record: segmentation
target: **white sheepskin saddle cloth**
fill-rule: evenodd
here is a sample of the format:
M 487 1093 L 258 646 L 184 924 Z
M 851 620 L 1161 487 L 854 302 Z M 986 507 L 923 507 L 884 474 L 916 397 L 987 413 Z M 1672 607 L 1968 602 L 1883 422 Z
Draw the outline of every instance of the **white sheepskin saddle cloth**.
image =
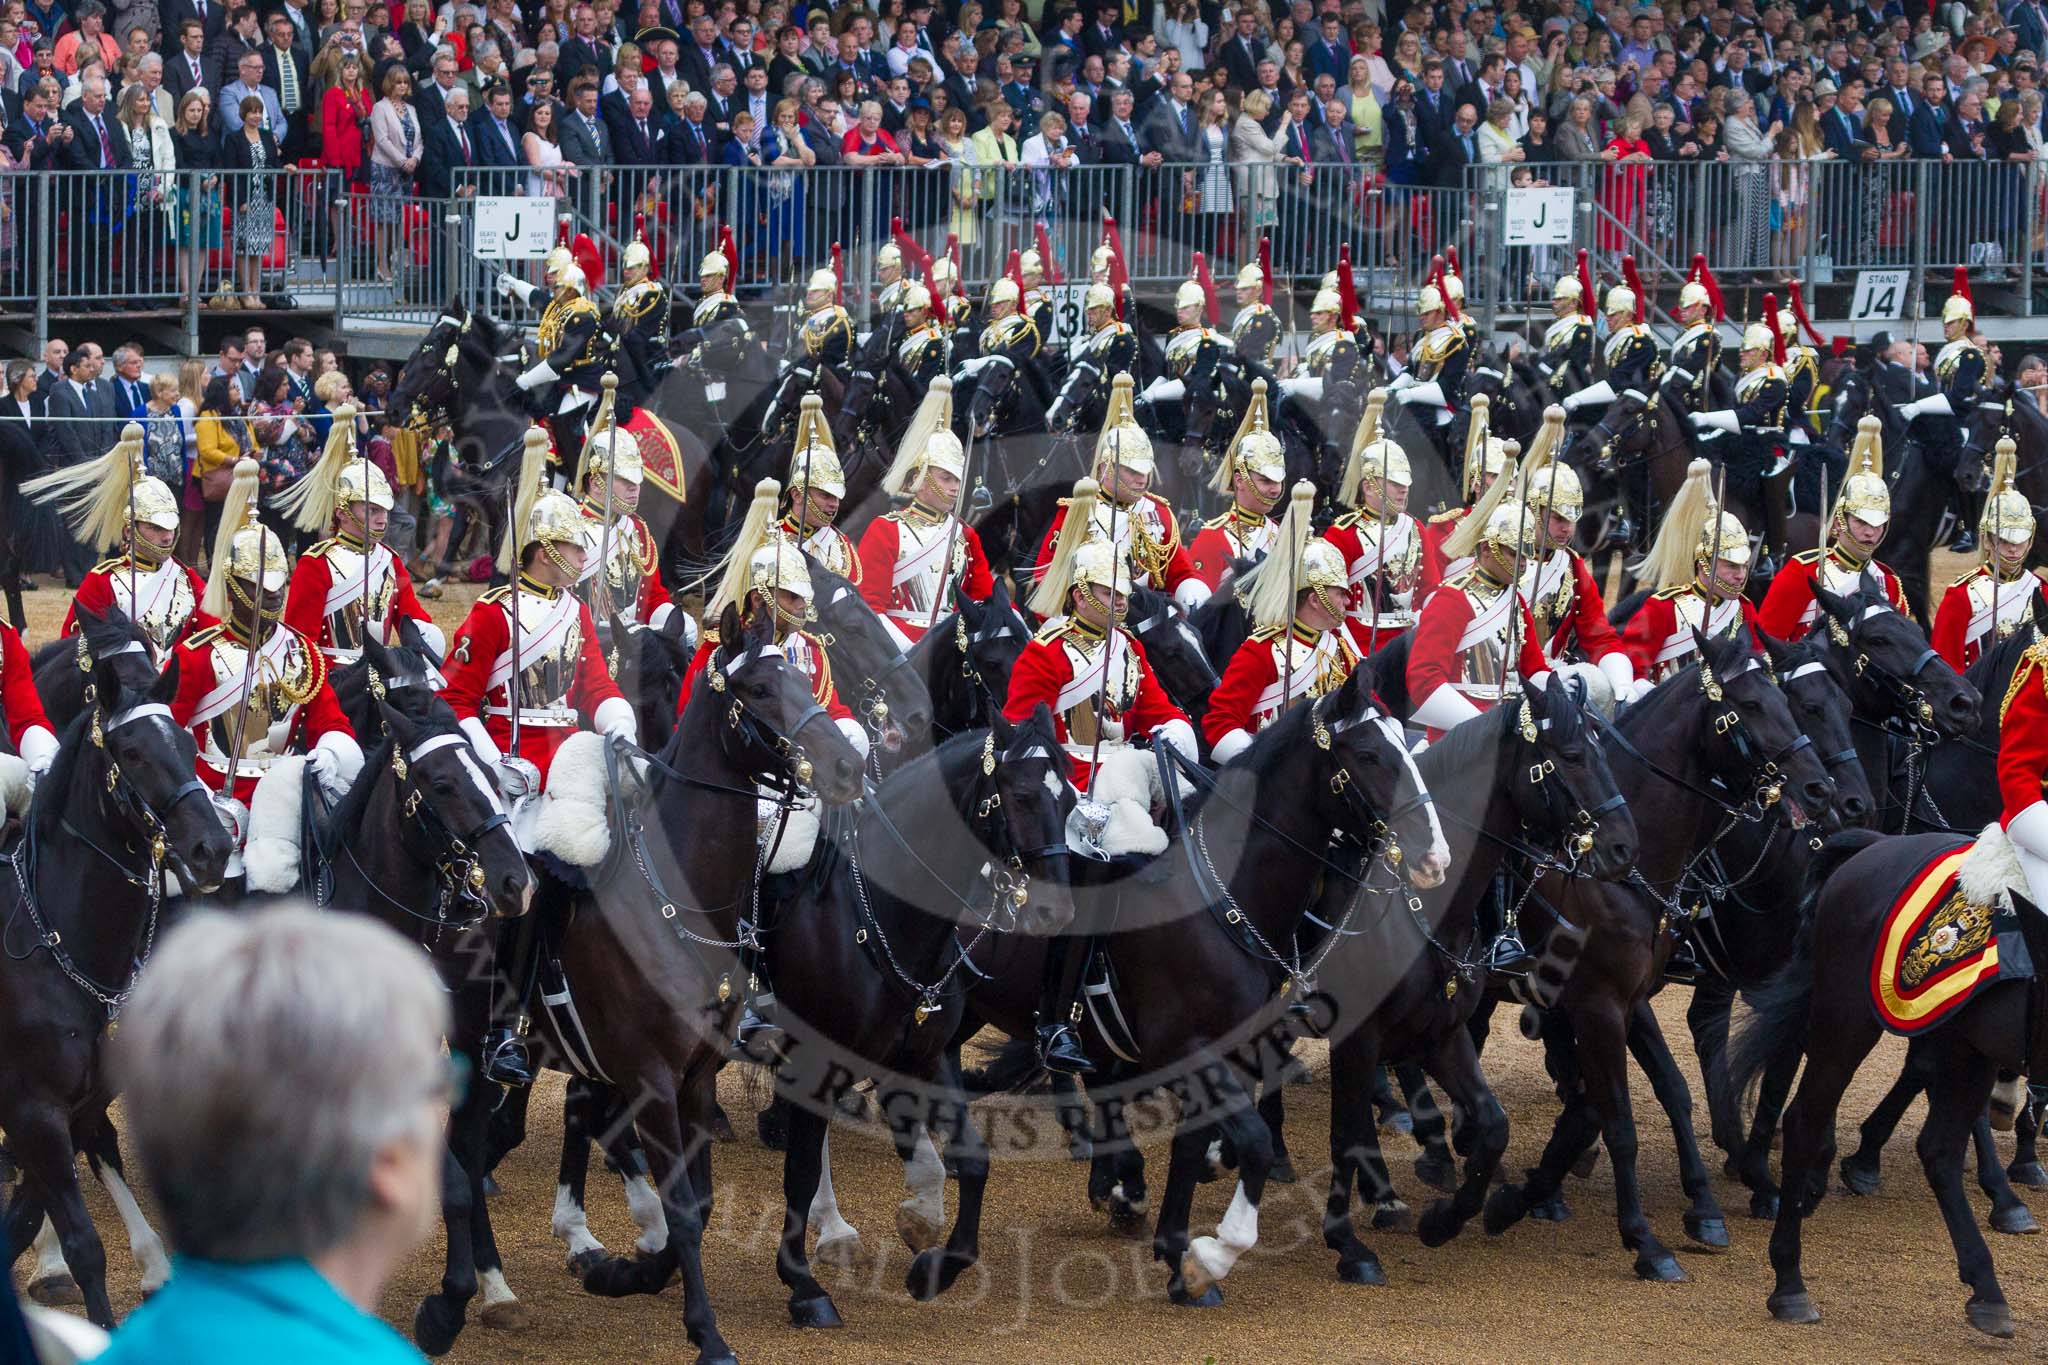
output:
M 1129 855 L 1154 856 L 1164 851 L 1168 842 L 1165 832 L 1153 822 L 1150 812 L 1155 796 L 1159 795 L 1157 763 L 1150 753 L 1125 747 L 1105 748 L 1095 771 L 1093 800 L 1108 808 L 1107 818 L 1099 834 L 1088 831 L 1084 801 L 1069 818 L 1069 842 L 1093 844 L 1111 857 Z
M 2029 894 L 2029 884 L 2017 850 L 1999 823 L 1994 821 L 1984 828 L 1958 868 L 1958 887 L 1972 905 L 1996 905 L 2007 912 L 2014 909 L 2013 893 Z
M 765 871 L 770 874 L 794 872 L 808 865 L 815 851 L 820 834 L 819 800 L 813 793 L 785 810 L 771 792 L 764 790 L 757 808 L 757 831 L 761 853 L 768 858 Z
M 604 736 L 593 732 L 581 732 L 566 739 L 552 757 L 542 794 L 523 802 L 514 816 L 515 833 L 521 834 L 520 845 L 530 852 L 551 854 L 571 866 L 593 868 L 601 866 L 610 852 L 611 825 Z

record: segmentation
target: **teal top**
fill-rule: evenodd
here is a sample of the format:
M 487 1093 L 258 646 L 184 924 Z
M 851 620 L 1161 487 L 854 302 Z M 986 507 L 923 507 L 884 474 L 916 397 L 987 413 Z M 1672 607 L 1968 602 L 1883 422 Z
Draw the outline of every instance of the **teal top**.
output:
M 363 1313 L 304 1259 L 290 1259 L 238 1264 L 178 1257 L 169 1282 L 130 1315 L 114 1335 L 111 1347 L 95 1359 L 99 1365 L 274 1365 L 422 1365 L 423 1355 L 382 1319 Z

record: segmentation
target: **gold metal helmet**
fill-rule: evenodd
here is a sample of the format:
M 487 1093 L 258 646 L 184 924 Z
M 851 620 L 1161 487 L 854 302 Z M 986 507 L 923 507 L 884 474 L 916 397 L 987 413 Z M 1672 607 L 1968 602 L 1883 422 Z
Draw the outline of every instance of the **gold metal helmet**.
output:
M 1616 285 L 1609 290 L 1605 298 L 1604 309 L 1605 314 L 1611 317 L 1618 314 L 1623 315 L 1629 323 L 1633 323 L 1637 301 L 1637 296 L 1633 290 L 1624 285 Z
M 1711 297 L 1704 283 L 1697 279 L 1689 279 L 1681 288 L 1678 299 L 1678 307 L 1711 307 Z
M 1403 447 L 1390 438 L 1383 437 L 1364 446 L 1358 456 L 1358 478 L 1353 491 L 1368 478 L 1401 487 L 1412 487 L 1413 477 L 1411 462 Z
M 819 268 L 809 276 L 806 285 L 806 298 L 821 294 L 835 299 L 838 289 L 838 278 L 830 268 Z
M 1795 314 L 1789 309 L 1779 309 L 1776 315 L 1779 335 L 1783 337 L 1788 348 L 1803 344 L 1800 340 L 1801 334 Z
M 611 475 L 637 485 L 644 480 L 637 436 L 617 428 L 616 400 L 617 376 L 607 372 L 602 378 L 602 395 L 598 412 L 591 423 L 585 439 L 575 488 L 585 490 L 592 475 Z
M 780 485 L 772 478 L 757 482 L 751 504 L 732 546 L 714 572 L 720 584 L 707 606 L 707 614 L 715 618 L 729 605 L 738 605 L 744 610 L 747 596 L 758 591 L 780 624 L 799 625 L 815 616 L 812 586 L 803 552 L 775 530 L 779 515 Z M 775 594 L 777 589 L 795 594 L 806 603 L 801 620 L 784 611 Z
M 1453 303 L 1463 303 L 1465 296 L 1465 291 L 1460 274 L 1447 271 L 1443 277 L 1443 289 Z
M 1130 569 L 1126 556 L 1106 537 L 1092 537 L 1076 550 L 1073 561 L 1072 583 L 1108 588 L 1114 592 L 1127 595 L 1133 590 Z
M 2036 530 L 2036 518 L 2028 498 L 2014 487 L 2016 456 L 2016 444 L 2011 437 L 2000 437 L 1996 444 L 1989 490 L 1979 529 L 1985 557 L 1988 561 L 1992 556 L 1991 542 L 1995 539 L 2016 545 L 2032 541 Z
M 1135 381 L 1127 372 L 1113 377 L 1111 395 L 1096 446 L 1093 469 L 1099 479 L 1113 466 L 1143 474 L 1149 480 L 1156 475 L 1156 462 L 1150 438 L 1136 420 L 1134 403 Z
M 991 285 L 986 299 L 991 309 L 1005 303 L 1015 305 L 1019 303 L 1021 296 L 1016 280 L 1006 275 L 995 280 Z
M 698 275 L 699 279 L 716 278 L 723 281 L 730 275 L 731 263 L 722 251 L 714 250 L 706 255 L 699 264 Z
M 1043 259 L 1036 249 L 1027 249 L 1021 253 L 1019 260 L 1019 272 L 1023 277 L 1027 285 L 1037 282 L 1042 282 L 1045 273 Z
M 200 609 L 234 626 L 245 625 L 256 608 L 249 587 L 253 586 L 267 599 L 278 598 L 278 609 L 291 569 L 280 537 L 258 519 L 259 464 L 245 457 L 236 463 L 231 486 L 222 504 L 221 517 L 212 549 L 212 565 Z
M 1582 484 L 1575 470 L 1557 457 L 1562 449 L 1566 413 L 1560 405 L 1553 404 L 1546 408 L 1542 425 L 1523 459 L 1520 472 L 1526 499 L 1533 510 L 1549 512 L 1576 522 L 1583 512 L 1584 498 Z
M 1310 309 L 1311 317 L 1319 315 L 1341 316 L 1343 306 L 1340 297 L 1334 290 L 1325 289 L 1318 292 L 1313 298 Z
M 1775 350 L 1774 338 L 1768 325 L 1761 322 L 1750 324 L 1743 332 L 1741 347 L 1742 352 L 1759 351 L 1768 361 Z
M 1115 308 L 1115 293 L 1107 284 L 1091 284 L 1086 291 L 1084 302 L 1084 313 L 1094 311 L 1100 308 Z
M 1284 481 L 1286 475 L 1285 448 L 1279 437 L 1271 430 L 1266 379 L 1255 378 L 1245 414 L 1233 438 L 1226 459 L 1221 462 L 1210 484 L 1211 490 L 1229 497 L 1234 491 L 1234 477 L 1243 471 L 1276 483 Z
M 1235 277 L 1235 286 L 1240 289 L 1262 289 L 1264 284 L 1264 273 L 1258 262 L 1251 262 L 1240 268 Z
M 912 282 L 906 285 L 900 297 L 900 305 L 903 311 L 908 312 L 919 310 L 929 312 L 932 307 L 932 296 L 924 284 Z
M 548 489 L 535 500 L 527 515 L 522 548 L 536 544 L 547 546 L 578 544 L 589 550 L 588 530 L 577 503 L 565 493 Z
M 806 394 L 802 400 L 791 457 L 790 484 L 792 491 L 808 488 L 838 498 L 845 497 L 844 473 L 834 447 L 832 434 L 823 412 L 822 398 L 816 394 Z
M 1101 490 L 1095 479 L 1086 477 L 1075 482 L 1071 498 L 1060 500 L 1065 511 L 1053 549 L 1028 602 L 1029 609 L 1040 618 L 1056 617 L 1068 612 L 1072 590 L 1077 584 L 1105 587 L 1116 593 L 1128 594 L 1131 589 L 1130 571 L 1123 554 L 1105 537 L 1098 537 L 1094 523 Z
M 1876 415 L 1866 415 L 1859 423 L 1850 454 L 1848 475 L 1844 480 L 1834 508 L 1834 521 L 1850 515 L 1872 526 L 1881 527 L 1888 523 L 1891 510 L 1889 492 L 1883 469 L 1883 424 Z
M 883 491 L 893 496 L 914 496 L 924 485 L 925 472 L 936 469 L 964 479 L 966 451 L 953 431 L 953 388 L 951 379 L 943 375 L 935 377 L 899 440 L 895 457 L 882 480 Z M 948 512 L 950 508 L 928 510 Z
M 1961 321 L 1974 322 L 1974 305 L 1970 296 L 1961 292 L 1951 294 L 1944 304 L 1941 321 L 1945 324 Z
M 1341 552 L 1327 541 L 1319 537 L 1310 540 L 1302 554 L 1301 586 L 1325 593 L 1335 590 L 1348 591 L 1348 570 Z
M 549 251 L 543 262 L 543 278 L 550 288 L 559 288 L 562 274 L 576 266 L 576 262 L 573 254 L 567 245 L 558 245 Z
M 1442 294 L 1434 284 L 1424 284 L 1418 292 L 1417 301 L 1418 316 L 1444 312 L 1445 304 Z M 1335 295 L 1332 294 L 1333 310 L 1336 305 Z
M 571 573 L 567 563 L 561 560 L 557 546 L 579 543 L 587 550 L 592 548 L 586 537 L 587 524 L 575 500 L 552 490 L 543 491 L 542 474 L 547 461 L 550 440 L 545 430 L 534 426 L 527 431 L 515 488 L 514 513 L 500 548 L 498 565 L 501 572 L 516 574 L 527 550 L 538 543 L 557 568 Z
M 1559 277 L 1554 285 L 1551 297 L 1554 302 L 1569 301 L 1577 305 L 1583 298 L 1584 288 L 1577 275 L 1568 273 Z
M 1487 515 L 1481 535 L 1482 543 L 1500 553 L 1511 556 L 1518 554 L 1531 558 L 1538 554 L 1538 523 L 1535 513 L 1519 499 L 1506 498 Z
M 1315 487 L 1306 480 L 1299 480 L 1291 488 L 1288 507 L 1280 517 L 1269 552 L 1263 560 L 1237 582 L 1255 629 L 1285 628 L 1296 617 L 1302 591 L 1312 591 L 1327 611 L 1341 619 L 1345 613 L 1349 588 L 1348 568 L 1341 555 L 1313 535 Z M 1311 556 L 1311 551 L 1319 545 L 1330 554 Z
M 1748 565 L 1751 557 L 1751 545 L 1749 533 L 1734 513 L 1716 510 L 1710 500 L 1707 518 L 1701 527 L 1694 552 L 1695 569 L 1702 569 L 1715 562 Z
M 930 271 L 931 281 L 943 291 L 946 285 L 958 280 L 958 269 L 950 256 L 940 256 L 933 260 Z
M 23 493 L 37 501 L 56 505 L 79 543 L 96 550 L 121 544 L 132 521 L 174 531 L 180 524 L 178 501 L 165 483 L 145 473 L 143 428 L 133 421 L 124 426 L 119 442 L 102 457 L 35 477 L 23 485 Z M 138 557 L 154 565 L 162 559 L 138 539 L 135 546 Z
M 638 271 L 644 273 L 651 268 L 651 251 L 641 232 L 637 230 L 634 236 L 621 255 L 621 268 L 623 274 Z
M 878 272 L 886 268 L 892 268 L 900 271 L 903 265 L 903 258 L 899 247 L 893 241 L 884 244 L 875 252 L 875 266 Z
M 1176 312 L 1192 308 L 1199 309 L 1206 307 L 1207 296 L 1201 284 L 1194 280 L 1185 280 L 1177 288 L 1174 305 Z

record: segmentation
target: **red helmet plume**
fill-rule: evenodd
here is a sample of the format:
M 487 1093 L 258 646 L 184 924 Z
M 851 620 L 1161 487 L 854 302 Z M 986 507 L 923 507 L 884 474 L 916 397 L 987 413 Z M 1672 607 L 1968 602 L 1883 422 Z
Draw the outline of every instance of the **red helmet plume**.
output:
M 1622 263 L 1623 273 L 1628 286 L 1635 297 L 1633 322 L 1641 324 L 1645 315 L 1647 298 L 1633 255 L 1624 255 Z
M 1765 323 L 1772 337 L 1772 363 L 1780 365 L 1784 364 L 1787 358 L 1785 340 L 1779 325 L 1776 298 L 1775 293 L 1766 293 L 1763 297 L 1762 304 Z

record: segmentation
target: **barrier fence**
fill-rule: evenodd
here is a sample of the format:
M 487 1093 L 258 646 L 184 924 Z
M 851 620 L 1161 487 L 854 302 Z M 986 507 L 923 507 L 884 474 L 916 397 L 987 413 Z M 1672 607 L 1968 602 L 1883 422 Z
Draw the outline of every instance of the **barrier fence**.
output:
M 688 288 L 724 224 L 733 226 L 740 256 L 736 286 L 793 305 L 806 277 L 842 245 L 847 305 L 865 320 L 876 254 L 898 219 L 928 253 L 943 255 L 952 236 L 966 289 L 979 296 L 1014 251 L 1050 245 L 1058 309 L 1074 326 L 1105 213 L 1116 217 L 1133 286 L 1155 298 L 1189 276 L 1191 254 L 1205 252 L 1225 312 L 1235 271 L 1269 238 L 1276 279 L 1297 311 L 1348 248 L 1362 308 L 1394 332 L 1413 323 L 1414 296 L 1436 252 L 1458 248 L 1471 310 L 1487 325 L 1537 312 L 1579 246 L 1590 250 L 1603 277 L 1616 278 L 1621 255 L 1634 254 L 1652 287 L 1671 291 L 1700 252 L 1725 284 L 1741 289 L 1794 277 L 1825 286 L 1865 269 L 1905 269 L 1939 296 L 1954 265 L 1971 266 L 1974 280 L 2011 289 L 2010 311 L 2030 313 L 2044 218 L 2044 169 L 2039 163 L 1878 161 L 1584 163 L 1470 166 L 1454 186 L 1397 185 L 1372 163 L 1230 164 L 922 167 L 603 166 L 452 171 L 445 196 L 376 196 L 332 170 L 96 172 L 0 176 L 0 313 L 48 334 L 50 317 L 107 310 L 179 319 L 195 341 L 202 312 L 257 307 L 331 315 L 332 320 L 424 324 L 449 296 L 487 305 L 500 268 L 538 280 L 538 262 L 481 259 L 473 207 L 476 196 L 534 196 L 598 243 L 611 285 L 620 254 L 642 221 L 661 276 Z M 1574 190 L 1569 220 L 1538 245 L 1516 227 L 1516 190 L 1547 186 Z

